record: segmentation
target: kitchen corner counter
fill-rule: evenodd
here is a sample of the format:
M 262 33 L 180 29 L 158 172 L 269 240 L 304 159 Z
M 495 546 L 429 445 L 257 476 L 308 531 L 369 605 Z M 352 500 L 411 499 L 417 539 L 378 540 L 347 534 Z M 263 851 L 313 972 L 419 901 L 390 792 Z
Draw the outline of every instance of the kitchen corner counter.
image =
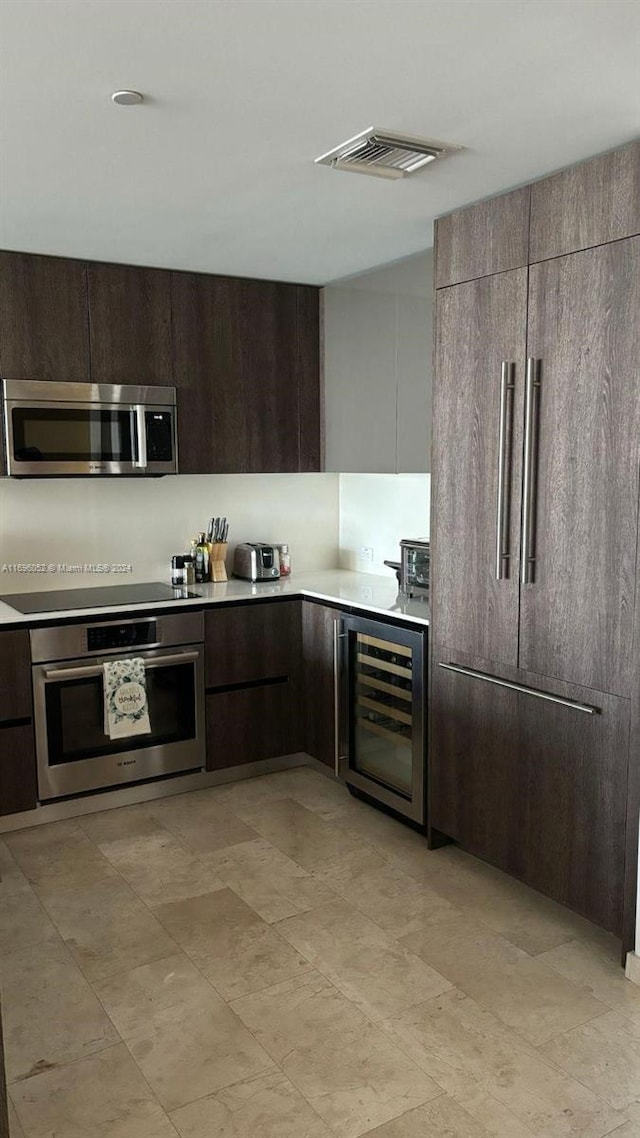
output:
M 28 628 L 39 624 L 97 617 L 109 618 L 114 615 L 142 612 L 168 612 L 207 608 L 216 604 L 242 603 L 262 599 L 294 598 L 300 597 L 363 611 L 388 618 L 411 622 L 424 626 L 430 623 L 430 607 L 423 599 L 412 600 L 398 594 L 397 585 L 392 573 L 388 577 L 337 569 L 294 573 L 275 582 L 263 582 L 255 583 L 235 578 L 223 583 L 197 584 L 189 588 L 199 596 L 193 599 L 78 609 L 54 610 L 30 614 L 20 613 L 4 602 L 0 602 L 0 628 Z

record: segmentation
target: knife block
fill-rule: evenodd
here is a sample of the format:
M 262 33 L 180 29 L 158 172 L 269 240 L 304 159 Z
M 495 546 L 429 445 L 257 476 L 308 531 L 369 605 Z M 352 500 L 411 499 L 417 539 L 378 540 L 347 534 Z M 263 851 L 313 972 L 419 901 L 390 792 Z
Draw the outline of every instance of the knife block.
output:
M 227 547 L 227 543 L 208 543 L 209 553 L 210 581 L 215 582 L 224 582 L 228 581 L 225 562 Z

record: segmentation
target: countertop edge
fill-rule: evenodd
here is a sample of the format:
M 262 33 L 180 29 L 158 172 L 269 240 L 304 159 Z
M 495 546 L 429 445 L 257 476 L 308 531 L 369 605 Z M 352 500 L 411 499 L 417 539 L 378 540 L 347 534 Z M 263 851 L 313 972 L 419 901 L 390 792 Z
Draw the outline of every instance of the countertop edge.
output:
M 77 623 L 83 620 L 108 619 L 122 615 L 198 611 L 212 608 L 219 604 L 232 604 L 299 599 L 330 604 L 342 609 L 354 609 L 395 621 L 412 623 L 424 627 L 430 625 L 430 608 L 424 601 L 399 597 L 395 583 L 386 577 L 346 570 L 325 570 L 298 574 L 299 579 L 260 584 L 235 579 L 221 584 L 208 583 L 194 587 L 204 590 L 197 599 L 146 603 L 70 610 L 49 610 L 41 613 L 25 614 L 11 610 L 10 602 L 0 602 L 0 631 L 30 629 L 41 625 Z

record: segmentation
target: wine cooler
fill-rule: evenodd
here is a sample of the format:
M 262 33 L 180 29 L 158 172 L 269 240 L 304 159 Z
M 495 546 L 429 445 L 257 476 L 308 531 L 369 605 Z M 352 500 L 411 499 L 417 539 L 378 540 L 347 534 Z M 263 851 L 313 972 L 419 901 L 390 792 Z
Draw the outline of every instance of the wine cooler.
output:
M 427 629 L 420 631 L 358 617 L 344 617 L 341 622 L 342 665 L 340 774 L 350 788 L 378 802 L 419 825 L 425 824 L 426 762 L 426 680 L 425 673 Z

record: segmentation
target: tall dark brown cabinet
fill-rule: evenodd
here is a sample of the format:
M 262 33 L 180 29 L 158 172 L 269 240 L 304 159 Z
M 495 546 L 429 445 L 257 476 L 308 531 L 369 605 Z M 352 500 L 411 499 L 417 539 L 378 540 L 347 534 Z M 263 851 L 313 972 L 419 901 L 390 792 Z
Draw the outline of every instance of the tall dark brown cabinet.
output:
M 483 265 L 474 251 L 465 259 L 464 243 L 473 233 L 473 208 L 486 217 L 487 202 L 437 222 L 436 366 L 433 423 L 432 596 L 433 627 L 430 807 L 433 841 L 443 833 L 620 936 L 632 947 L 633 906 L 623 887 L 635 875 L 639 754 L 629 744 L 640 692 L 640 665 L 634 645 L 640 454 L 640 143 L 634 145 L 506 196 L 509 208 L 502 211 L 511 231 L 509 263 L 498 273 L 493 252 Z M 525 248 L 512 239 L 526 221 L 531 238 Z

